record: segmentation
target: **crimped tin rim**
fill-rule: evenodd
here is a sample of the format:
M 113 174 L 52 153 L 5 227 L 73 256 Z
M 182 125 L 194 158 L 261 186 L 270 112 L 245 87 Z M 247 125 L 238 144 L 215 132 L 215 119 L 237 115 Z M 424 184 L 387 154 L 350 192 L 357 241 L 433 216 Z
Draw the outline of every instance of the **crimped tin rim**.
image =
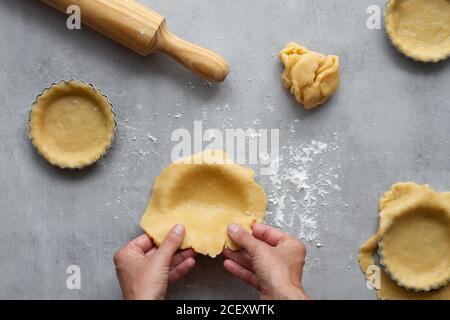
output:
M 28 136 L 33 147 L 37 152 L 43 158 L 52 165 L 64 170 L 80 170 L 94 165 L 104 157 L 106 156 L 109 151 L 112 147 L 117 131 L 116 113 L 114 112 L 114 108 L 108 96 L 104 94 L 102 90 L 96 87 L 93 83 L 78 79 L 71 78 L 68 80 L 61 80 L 58 82 L 54 82 L 45 88 L 35 97 L 34 101 L 31 105 L 31 109 L 28 113 L 27 130 Z M 78 82 L 91 87 L 102 96 L 106 99 L 108 105 L 110 106 L 112 114 L 112 118 L 114 125 L 112 132 L 111 139 L 109 144 L 99 156 L 97 159 L 85 165 L 75 166 L 61 166 L 60 164 L 52 162 L 40 151 L 35 142 L 31 134 L 30 129 L 30 123 L 34 105 L 42 95 L 53 87 L 62 83 L 69 83 L 71 82 Z
M 437 63 L 445 60 L 450 57 L 450 51 L 440 56 L 436 56 L 435 58 L 427 58 L 418 56 L 414 56 L 404 50 L 401 46 L 398 41 L 396 41 L 392 35 L 392 32 L 388 23 L 388 13 L 392 4 L 399 0 L 390 0 L 385 3 L 384 19 L 385 31 L 391 43 L 396 50 L 403 55 L 408 58 L 418 62 L 427 63 Z

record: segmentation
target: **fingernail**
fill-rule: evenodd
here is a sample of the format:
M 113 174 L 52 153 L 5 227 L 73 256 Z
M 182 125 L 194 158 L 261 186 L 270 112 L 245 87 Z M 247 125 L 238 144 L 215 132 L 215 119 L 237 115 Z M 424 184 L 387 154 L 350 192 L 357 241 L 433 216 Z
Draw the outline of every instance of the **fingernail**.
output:
M 183 233 L 185 228 L 184 227 L 182 224 L 178 224 L 174 227 L 173 231 L 178 235 L 182 235 Z
M 231 233 L 235 233 L 239 230 L 239 226 L 235 224 L 230 224 L 228 227 L 228 231 Z

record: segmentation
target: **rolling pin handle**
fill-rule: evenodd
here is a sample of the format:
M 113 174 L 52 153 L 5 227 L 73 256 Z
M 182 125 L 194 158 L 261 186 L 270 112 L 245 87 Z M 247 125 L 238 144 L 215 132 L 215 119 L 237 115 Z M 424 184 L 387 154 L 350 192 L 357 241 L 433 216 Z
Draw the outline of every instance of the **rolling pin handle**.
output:
M 210 82 L 215 83 L 224 81 L 229 72 L 228 66 L 225 60 L 215 53 L 207 49 L 198 46 L 181 39 L 168 31 L 164 21 L 158 30 L 157 41 L 157 49 L 167 54 L 178 61 L 197 75 Z

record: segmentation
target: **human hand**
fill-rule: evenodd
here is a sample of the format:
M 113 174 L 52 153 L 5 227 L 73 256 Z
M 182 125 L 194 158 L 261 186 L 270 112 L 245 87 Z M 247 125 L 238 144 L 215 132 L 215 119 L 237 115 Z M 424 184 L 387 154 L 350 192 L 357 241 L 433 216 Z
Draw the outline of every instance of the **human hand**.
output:
M 261 224 L 254 224 L 252 227 L 253 236 L 235 224 L 231 224 L 228 228 L 228 233 L 230 237 L 237 245 L 241 247 L 241 251 L 232 251 L 228 249 L 224 250 L 223 254 L 226 259 L 224 262 L 225 269 L 241 280 L 251 285 L 260 291 L 261 299 L 276 300 L 292 299 L 299 300 L 305 300 L 310 299 L 304 290 L 301 282 L 304 263 L 306 253 L 306 249 L 303 243 L 297 239 L 286 234 L 277 229 Z
M 175 225 L 158 248 L 154 243 L 146 234 L 141 235 L 127 244 L 115 254 L 114 259 L 117 274 L 124 299 L 131 300 L 149 300 L 164 299 L 168 288 L 168 284 L 177 281 L 193 269 L 195 262 L 194 258 L 195 252 L 190 249 L 181 251 L 177 250 L 183 241 L 185 230 L 183 225 Z

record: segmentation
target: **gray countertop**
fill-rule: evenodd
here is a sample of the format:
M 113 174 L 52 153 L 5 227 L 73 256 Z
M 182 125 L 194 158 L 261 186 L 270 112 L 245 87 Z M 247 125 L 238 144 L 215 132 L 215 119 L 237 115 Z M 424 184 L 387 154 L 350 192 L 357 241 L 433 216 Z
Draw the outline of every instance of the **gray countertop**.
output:
M 0 98 L 1 104 L 0 183 L 0 298 L 113 299 L 121 297 L 112 261 L 114 251 L 141 232 L 138 223 L 148 200 L 153 180 L 170 161 L 173 145 L 171 134 L 177 128 L 193 129 L 194 121 L 202 121 L 203 128 L 280 129 L 280 169 L 278 177 L 258 176 L 271 200 L 266 222 L 305 239 L 309 251 L 304 277 L 305 287 L 313 298 L 374 299 L 374 292 L 367 289 L 357 263 L 358 246 L 377 230 L 377 200 L 393 183 L 407 180 L 428 184 L 440 191 L 450 190 L 450 127 L 449 123 L 450 63 L 422 64 L 405 58 L 392 47 L 383 30 L 369 30 L 366 26 L 368 5 L 376 4 L 383 8 L 385 0 L 261 0 L 257 1 L 201 0 L 141 1 L 166 17 L 170 29 L 180 36 L 217 51 L 229 61 L 231 72 L 224 84 L 209 86 L 162 54 L 142 57 L 85 27 L 79 31 L 69 31 L 65 26 L 65 16 L 36 1 L 0 0 Z M 81 171 L 62 171 L 51 166 L 34 151 L 27 136 L 27 119 L 31 104 L 43 88 L 56 81 L 72 77 L 93 83 L 109 96 L 117 113 L 118 129 L 113 148 L 97 166 Z M 281 85 L 280 76 L 283 69 L 276 54 L 288 41 L 296 41 L 313 50 L 341 56 L 342 81 L 340 90 L 327 104 L 312 112 L 304 110 Z M 221 265 L 223 260 L 199 257 L 197 269 L 170 289 L 169 298 L 234 299 L 257 298 L 257 292 L 227 275 Z M 81 269 L 82 290 L 67 290 L 66 285 L 66 267 L 77 264 Z M 305 189 L 297 189 L 290 179 L 297 168 L 304 171 L 312 202 L 303 203 Z M 307 150 L 316 150 L 305 161 Z

